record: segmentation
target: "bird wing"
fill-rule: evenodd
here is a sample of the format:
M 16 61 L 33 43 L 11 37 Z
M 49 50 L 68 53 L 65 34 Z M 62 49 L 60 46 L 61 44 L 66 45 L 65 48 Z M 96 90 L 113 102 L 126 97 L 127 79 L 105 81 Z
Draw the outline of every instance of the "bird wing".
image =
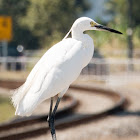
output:
M 32 87 L 29 89 L 33 92 L 31 93 L 35 93 L 41 90 L 43 83 L 46 78 L 52 69 L 58 65 L 64 60 L 66 55 L 69 51 L 74 45 L 78 41 L 71 39 L 67 39 L 63 41 L 62 41 L 55 45 L 49 50 L 48 50 L 38 63 L 33 70 L 27 79 L 28 82 L 32 83 Z
M 21 104 L 24 105 L 32 102 L 34 105 L 32 103 L 32 107 L 36 105 L 40 98 L 44 99 L 48 98 L 52 96 L 52 93 L 56 95 L 56 92 L 60 92 L 62 90 L 72 82 L 76 79 L 79 74 L 81 69 L 82 69 L 82 65 L 78 64 L 79 61 L 82 56 L 81 50 L 82 46 L 81 42 L 74 39 L 65 39 L 55 45 L 45 53 L 35 66 L 29 75 L 26 81 L 23 86 L 16 91 L 15 94 L 12 99 L 16 107 L 20 108 L 21 109 L 22 108 L 18 106 Z M 70 75 L 70 71 L 74 72 L 73 73 L 73 76 L 65 77 L 69 75 Z M 75 68 L 77 64 L 79 65 L 78 70 L 74 69 Z M 70 80 L 65 80 L 63 79 L 68 79 Z M 72 71 L 73 70 L 77 70 L 76 71 Z M 77 54 L 79 53 L 80 55 Z M 31 106 L 29 107 L 32 108 Z

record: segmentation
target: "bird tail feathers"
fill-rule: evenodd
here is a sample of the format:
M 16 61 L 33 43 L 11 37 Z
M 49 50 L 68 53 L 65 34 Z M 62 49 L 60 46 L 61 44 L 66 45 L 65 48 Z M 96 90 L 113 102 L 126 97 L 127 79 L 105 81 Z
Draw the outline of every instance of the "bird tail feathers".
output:
M 11 98 L 12 103 L 15 108 L 17 108 L 17 107 L 22 99 L 23 99 L 30 87 L 30 86 L 29 84 L 27 88 L 26 85 L 26 83 L 23 84 L 23 85 L 16 89 L 11 91 L 13 95 Z

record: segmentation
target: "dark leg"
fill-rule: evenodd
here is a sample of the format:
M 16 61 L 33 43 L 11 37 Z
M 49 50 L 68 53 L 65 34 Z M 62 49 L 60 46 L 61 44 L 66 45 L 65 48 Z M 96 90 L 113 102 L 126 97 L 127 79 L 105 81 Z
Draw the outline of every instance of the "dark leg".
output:
M 47 121 L 49 121 L 50 116 L 51 118 L 53 104 L 53 97 L 51 97 L 50 109 L 49 112 Z
M 50 109 L 48 123 L 49 121 L 49 127 L 51 131 L 52 139 L 55 140 L 56 140 L 55 126 L 54 122 L 55 120 L 55 116 L 58 106 L 60 102 L 61 98 L 58 97 L 56 104 L 52 113 L 52 108 L 53 102 L 51 97 L 51 102 Z
M 53 114 L 55 115 L 59 104 L 61 99 L 62 98 L 58 97 L 56 103 L 55 108 L 54 106 Z

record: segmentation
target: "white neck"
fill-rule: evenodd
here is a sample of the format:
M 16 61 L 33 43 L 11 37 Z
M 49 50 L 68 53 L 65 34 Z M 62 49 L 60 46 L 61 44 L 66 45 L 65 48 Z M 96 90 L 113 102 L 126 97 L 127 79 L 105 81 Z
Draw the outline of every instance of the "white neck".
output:
M 84 46 L 88 47 L 93 46 L 94 46 L 93 43 L 93 42 L 92 38 L 88 35 L 83 33 L 83 30 L 75 28 L 76 29 L 72 29 L 71 33 L 72 31 L 72 38 L 82 42 Z
M 86 56 L 83 61 L 83 63 L 84 65 L 82 66 L 86 66 L 88 64 L 91 59 L 93 55 L 94 50 L 94 46 L 92 38 L 88 35 L 83 33 L 83 31 L 79 29 L 80 30 L 74 29 L 72 29 L 72 38 L 82 42 L 84 50 L 84 54 L 85 52 L 84 56 Z
M 74 29 L 72 29 L 71 33 L 72 31 L 72 38 L 78 40 L 82 41 L 80 40 L 82 40 L 84 35 L 82 30 Z

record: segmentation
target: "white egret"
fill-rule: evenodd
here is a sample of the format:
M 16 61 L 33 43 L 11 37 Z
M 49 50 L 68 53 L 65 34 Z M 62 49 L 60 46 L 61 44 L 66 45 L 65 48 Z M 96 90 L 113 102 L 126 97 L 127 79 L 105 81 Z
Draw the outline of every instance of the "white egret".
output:
M 75 21 L 70 30 L 64 38 L 63 40 L 56 44 L 47 51 L 34 67 L 31 72 L 27 78 L 26 82 L 18 89 L 15 92 L 15 93 L 12 98 L 12 101 L 16 109 L 16 110 L 15 114 L 18 115 L 23 116 L 30 115 L 32 112 L 40 103 L 49 98 L 51 98 L 51 101 L 49 115 L 49 119 L 48 119 L 51 132 L 53 140 L 55 140 L 56 139 L 54 123 L 54 117 L 59 103 L 61 99 L 66 92 L 72 82 L 76 80 L 76 79 L 79 75 L 81 71 L 90 61 L 93 55 L 94 50 L 94 46 L 92 38 L 88 35 L 83 33 L 84 31 L 89 30 L 104 30 L 120 34 L 122 34 L 121 32 L 108 28 L 97 23 L 93 20 L 87 17 L 81 17 Z M 53 97 L 55 96 L 58 95 L 58 100 L 57 98 L 56 104 L 53 111 L 52 112 L 53 102 Z M 72 33 L 72 38 L 67 38 L 70 32 Z

